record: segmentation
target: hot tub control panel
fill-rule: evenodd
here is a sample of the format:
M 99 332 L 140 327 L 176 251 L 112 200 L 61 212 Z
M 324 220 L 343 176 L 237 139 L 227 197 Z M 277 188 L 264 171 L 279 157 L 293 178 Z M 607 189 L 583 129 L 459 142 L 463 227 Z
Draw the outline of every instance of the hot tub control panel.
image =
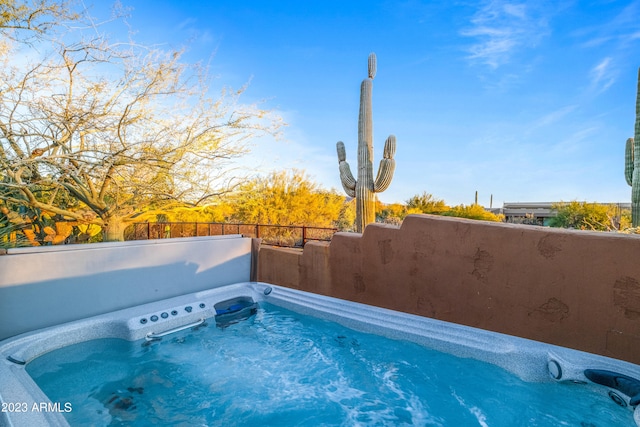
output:
M 184 306 L 179 308 L 175 308 L 170 310 L 164 311 L 139 318 L 139 324 L 145 325 L 149 322 L 157 322 L 163 319 L 167 319 L 171 317 L 176 317 L 182 312 L 187 313 L 191 313 L 194 311 L 194 307 L 198 307 L 196 309 L 204 310 L 207 306 L 207 304 L 203 302 L 193 304 Z
M 147 341 L 159 339 L 164 336 L 186 329 L 206 326 L 206 319 L 215 318 L 216 326 L 223 328 L 240 321 L 250 318 L 257 312 L 258 304 L 251 296 L 242 295 L 229 298 L 208 298 L 207 300 L 185 301 L 181 304 L 169 308 L 165 306 L 134 317 L 127 322 L 131 335 L 129 339 L 136 340 L 144 337 Z M 159 307 L 155 305 L 147 308 Z
M 171 318 L 174 318 L 181 314 L 190 314 L 196 312 L 205 310 L 207 308 L 207 304 L 203 302 L 196 302 L 196 303 L 185 305 L 180 307 L 176 307 L 165 311 L 155 313 L 140 317 L 138 321 L 141 325 L 146 325 L 150 323 L 154 323 Z

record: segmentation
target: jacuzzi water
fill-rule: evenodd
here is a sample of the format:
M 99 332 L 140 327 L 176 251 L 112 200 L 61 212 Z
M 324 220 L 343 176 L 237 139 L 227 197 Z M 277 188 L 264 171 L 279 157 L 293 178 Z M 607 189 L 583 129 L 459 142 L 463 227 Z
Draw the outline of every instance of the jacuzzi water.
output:
M 634 426 L 633 412 L 612 403 L 608 396 L 592 385 L 549 381 L 529 382 L 495 365 L 432 350 L 415 343 L 357 331 L 338 324 L 262 302 L 257 314 L 249 319 L 221 328 L 211 321 L 197 329 L 178 332 L 156 342 L 136 341 L 108 338 L 82 342 L 49 352 L 34 359 L 26 365 L 26 370 L 51 400 L 73 409 L 63 415 L 72 426 L 134 426 L 138 425 L 231 426 L 383 425 L 450 426 Z

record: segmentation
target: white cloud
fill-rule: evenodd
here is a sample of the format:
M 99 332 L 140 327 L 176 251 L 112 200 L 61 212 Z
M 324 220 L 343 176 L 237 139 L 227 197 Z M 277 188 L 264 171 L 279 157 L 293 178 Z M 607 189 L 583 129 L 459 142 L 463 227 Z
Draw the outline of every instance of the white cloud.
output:
M 600 128 L 596 126 L 592 126 L 584 129 L 578 130 L 567 136 L 557 143 L 551 146 L 550 152 L 555 156 L 565 156 L 569 154 L 576 153 L 585 150 L 585 146 L 588 145 L 593 137 Z
M 590 70 L 590 87 L 599 93 L 606 91 L 615 81 L 616 77 L 616 73 L 612 66 L 612 57 L 606 57 Z
M 491 0 L 478 10 L 471 20 L 471 27 L 464 29 L 460 34 L 476 39 L 475 43 L 468 48 L 470 60 L 488 65 L 491 69 L 496 69 L 510 60 L 513 54 L 523 48 L 535 46 L 544 35 L 548 34 L 547 20 L 534 3 L 530 4 L 526 2 L 514 4 L 504 0 Z
M 535 121 L 529 130 L 546 127 L 554 124 L 564 118 L 571 113 L 577 109 L 577 105 L 569 105 L 559 109 L 546 114 L 540 118 Z

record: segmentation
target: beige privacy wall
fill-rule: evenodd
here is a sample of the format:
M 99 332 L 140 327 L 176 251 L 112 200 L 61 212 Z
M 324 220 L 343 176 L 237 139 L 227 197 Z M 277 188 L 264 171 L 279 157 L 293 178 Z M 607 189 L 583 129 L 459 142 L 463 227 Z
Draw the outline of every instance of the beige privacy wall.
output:
M 219 236 L 53 246 L 10 249 L 7 254 L 0 254 L 0 340 L 25 332 L 193 292 L 250 280 L 252 253 L 252 240 L 238 235 Z
M 640 363 L 640 237 L 609 233 L 577 231 L 477 221 L 426 215 L 411 215 L 404 220 L 401 228 L 374 224 L 368 226 L 363 234 L 338 232 L 330 243 L 308 243 L 303 251 L 262 247 L 259 256 L 258 279 L 280 285 L 523 337 Z

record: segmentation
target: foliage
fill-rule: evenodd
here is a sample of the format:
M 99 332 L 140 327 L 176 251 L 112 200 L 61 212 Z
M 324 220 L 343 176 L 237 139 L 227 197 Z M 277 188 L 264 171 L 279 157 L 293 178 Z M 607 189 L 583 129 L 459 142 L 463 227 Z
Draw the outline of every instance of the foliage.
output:
M 223 195 L 218 203 L 204 206 L 190 207 L 181 207 L 165 211 L 164 219 L 155 219 L 159 222 L 191 222 L 214 223 L 221 223 L 228 222 L 233 215 L 234 209 L 233 205 L 225 200 Z
M 0 205 L 0 235 L 6 247 L 19 246 L 43 245 L 51 243 L 52 239 L 44 240 L 49 235 L 53 235 L 51 226 L 55 224 L 48 215 L 43 213 L 37 209 L 33 209 L 23 206 L 16 212 L 9 209 L 5 205 Z
M 167 52 L 109 38 L 101 33 L 90 17 L 80 13 L 72 29 L 59 24 L 47 28 L 47 37 L 40 36 L 34 47 L 16 33 L 17 42 L 0 52 L 0 199 L 13 211 L 21 206 L 39 210 L 61 218 L 101 226 L 107 240 L 120 240 L 126 222 L 139 221 L 173 207 L 203 205 L 232 190 L 237 183 L 230 174 L 229 161 L 247 152 L 249 140 L 257 134 L 276 133 L 280 124 L 279 119 L 254 105 L 240 105 L 239 98 L 245 88 L 237 91 L 225 90 L 215 98 L 210 97 L 208 71 L 199 66 L 182 63 L 180 51 Z M 18 3 L 3 4 L 20 7 Z
M 448 216 L 466 218 L 470 219 L 487 221 L 502 222 L 505 218 L 501 215 L 497 215 L 490 212 L 480 205 L 476 204 L 472 204 L 467 206 L 463 205 L 454 206 L 447 211 L 441 215 Z
M 350 200 L 344 200 L 344 201 L 340 210 L 340 213 L 336 221 L 334 226 L 341 231 L 355 231 L 356 207 L 356 203 L 354 198 Z
M 433 195 L 426 192 L 424 192 L 420 195 L 415 195 L 408 200 L 406 202 L 407 209 L 417 213 L 434 214 L 438 215 L 443 214 L 449 210 L 449 207 L 445 204 L 444 200 L 436 199 Z
M 73 227 L 72 238 L 74 243 L 94 243 L 102 241 L 102 231 L 101 227 L 94 224 L 79 224 Z
M 10 221 L 9 217 L 5 215 L 0 215 L 0 249 L 6 249 L 16 247 L 31 246 L 31 243 L 22 231 L 24 227 Z
M 42 35 L 58 21 L 65 20 L 72 20 L 78 18 L 69 11 L 69 5 L 65 2 L 46 0 L 37 0 L 20 2 L 15 0 L 0 0 L 0 33 L 4 38 L 14 40 L 28 41 L 33 40 Z
M 405 205 L 399 203 L 387 204 L 386 205 L 379 202 L 377 202 L 376 211 L 376 222 L 384 223 L 394 225 L 400 226 L 403 220 L 407 214 L 407 209 Z
M 258 177 L 241 185 L 233 201 L 234 211 L 230 219 L 235 222 L 286 225 L 301 225 L 321 227 L 332 227 L 346 222 L 345 217 L 350 214 L 344 197 L 333 192 L 322 189 L 302 172 L 294 169 L 290 171 L 276 171 L 265 177 Z
M 620 232 L 624 234 L 636 234 L 640 235 L 640 227 L 628 227 L 627 228 L 623 228 Z
M 101 228 L 94 224 L 82 224 L 75 221 L 58 221 L 50 215 L 37 209 L 32 209 L 22 206 L 16 211 L 11 211 L 5 206 L 0 205 L 0 247 L 38 246 L 102 241 Z
M 572 201 L 567 203 L 563 202 L 553 204 L 552 207 L 556 212 L 556 216 L 550 219 L 549 226 L 556 227 L 571 228 L 585 230 L 610 231 L 624 229 L 630 225 L 630 214 L 628 210 L 621 212 L 617 205 L 592 203 Z
M 424 192 L 421 194 L 415 195 L 406 201 L 406 205 L 398 204 L 393 204 L 382 206 L 378 208 L 379 212 L 377 216 L 377 220 L 384 223 L 400 225 L 403 219 L 410 214 L 428 214 L 459 217 L 480 220 L 500 222 L 504 220 L 504 216 L 494 214 L 484 209 L 482 206 L 475 204 L 467 206 L 462 205 L 451 207 L 447 206 L 443 200 L 437 199 L 429 193 Z

